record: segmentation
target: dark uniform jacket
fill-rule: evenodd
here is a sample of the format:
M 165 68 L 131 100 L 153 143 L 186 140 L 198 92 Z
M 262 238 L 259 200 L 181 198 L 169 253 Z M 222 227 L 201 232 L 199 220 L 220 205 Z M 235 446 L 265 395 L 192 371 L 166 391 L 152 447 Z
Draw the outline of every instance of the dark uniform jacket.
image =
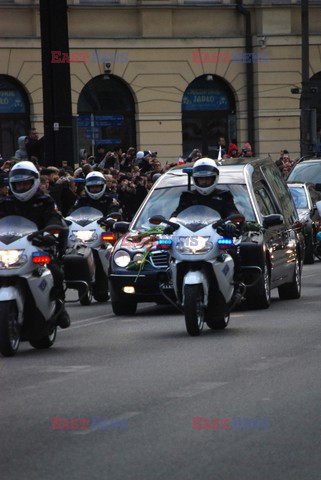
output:
M 215 189 L 210 195 L 202 195 L 196 190 L 183 192 L 181 195 L 178 207 L 170 216 L 175 217 L 181 212 L 187 208 L 193 206 L 198 205 L 202 205 L 206 206 L 215 210 L 220 214 L 223 219 L 233 214 L 239 214 L 234 202 L 232 194 L 227 190 L 222 191 L 222 190 Z
M 87 194 L 78 198 L 78 199 L 72 208 L 69 214 L 79 208 L 84 207 L 91 207 L 101 211 L 102 212 L 102 216 L 106 216 L 110 213 L 113 199 L 109 194 L 104 193 L 104 195 L 99 199 L 93 199 L 87 195 Z
M 64 224 L 61 215 L 56 211 L 56 207 L 54 201 L 49 195 L 43 194 L 37 192 L 30 200 L 23 202 L 17 199 L 12 195 L 4 197 L 0 199 L 0 218 L 2 218 L 11 215 L 20 215 L 36 223 L 39 230 L 43 229 L 48 225 L 56 225 L 63 226 Z

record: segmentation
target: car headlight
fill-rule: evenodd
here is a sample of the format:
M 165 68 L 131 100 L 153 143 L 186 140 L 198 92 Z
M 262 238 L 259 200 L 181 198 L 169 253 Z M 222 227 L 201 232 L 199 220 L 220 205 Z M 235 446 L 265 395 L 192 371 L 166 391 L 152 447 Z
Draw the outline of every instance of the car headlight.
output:
M 0 250 L 0 269 L 7 269 L 18 268 L 25 264 L 27 262 L 27 258 L 26 255 L 23 255 L 24 251 L 23 249 L 21 250 Z
M 117 266 L 125 268 L 130 263 L 131 259 L 131 258 L 128 252 L 124 250 L 118 250 L 114 255 L 113 259 L 115 263 Z
M 97 234 L 95 230 L 73 230 L 70 239 L 73 241 L 79 240 L 85 243 L 93 241 L 97 239 Z
M 213 247 L 213 243 L 209 239 L 211 237 L 195 236 L 193 237 L 179 237 L 178 241 L 176 244 L 176 248 L 180 253 L 187 254 L 203 254 L 209 252 Z

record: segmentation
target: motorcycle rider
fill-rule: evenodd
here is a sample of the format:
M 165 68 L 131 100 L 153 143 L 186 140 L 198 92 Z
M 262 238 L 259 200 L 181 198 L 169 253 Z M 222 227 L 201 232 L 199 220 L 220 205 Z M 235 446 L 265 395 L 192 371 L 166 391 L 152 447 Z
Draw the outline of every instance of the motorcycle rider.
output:
M 219 171 L 215 161 L 209 158 L 201 158 L 195 162 L 193 167 L 192 176 L 194 182 L 195 190 L 186 191 L 181 194 L 180 200 L 178 206 L 170 217 L 175 217 L 181 212 L 187 208 L 196 205 L 204 205 L 217 211 L 223 219 L 231 215 L 240 213 L 236 208 L 233 197 L 229 190 L 216 189 L 219 178 Z M 234 281 L 241 280 L 241 275 L 240 258 L 235 250 L 231 249 L 229 251 L 234 261 L 235 267 Z M 227 222 L 221 232 L 221 234 L 228 238 L 235 236 L 238 227 L 233 222 Z
M 38 190 L 40 182 L 40 175 L 34 164 L 29 161 L 21 161 L 13 166 L 9 174 L 9 186 L 12 194 L 0 199 L 0 218 L 12 215 L 17 215 L 25 217 L 36 224 L 39 230 L 43 229 L 49 225 L 53 225 L 64 226 L 63 219 L 56 210 L 54 201 L 49 195 L 43 194 Z M 70 325 L 70 319 L 69 315 L 65 309 L 64 302 L 65 297 L 63 285 L 64 274 L 53 256 L 48 266 L 53 276 L 54 286 L 54 295 L 56 299 L 61 305 L 62 311 L 58 318 L 57 323 L 61 328 L 68 328 Z
M 104 217 L 108 215 L 112 211 L 112 207 L 116 205 L 117 206 L 119 205 L 116 199 L 113 198 L 110 194 L 106 192 L 106 180 L 103 174 L 97 171 L 93 171 L 88 174 L 85 179 L 85 195 L 78 198 L 78 199 L 72 208 L 69 214 L 79 208 L 87 206 L 97 209 L 101 211 Z

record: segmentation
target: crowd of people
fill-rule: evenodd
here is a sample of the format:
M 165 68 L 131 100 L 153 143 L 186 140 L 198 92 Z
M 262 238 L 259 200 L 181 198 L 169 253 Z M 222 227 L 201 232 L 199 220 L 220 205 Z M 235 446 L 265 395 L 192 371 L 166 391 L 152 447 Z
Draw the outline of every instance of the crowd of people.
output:
M 124 220 L 129 221 L 131 220 L 157 178 L 175 165 L 198 160 L 204 156 L 199 149 L 195 149 L 185 158 L 181 157 L 177 162 L 162 165 L 155 152 L 144 150 L 138 151 L 133 147 L 128 148 L 126 152 L 122 151 L 121 147 L 116 147 L 111 151 L 106 151 L 105 145 L 97 145 L 95 155 L 88 154 L 84 148 L 80 152 L 79 167 L 74 170 L 68 165 L 67 161 L 62 161 L 62 167 L 52 166 L 44 166 L 44 145 L 43 138 L 39 139 L 37 129 L 31 129 L 26 136 L 19 137 L 17 150 L 14 157 L 9 160 L 0 159 L 0 198 L 9 194 L 7 179 L 10 169 L 19 161 L 29 160 L 34 164 L 40 173 L 40 183 L 39 190 L 44 194 L 49 194 L 54 200 L 58 210 L 64 217 L 68 215 L 76 202 L 84 193 L 84 181 L 87 175 L 94 171 L 102 172 L 106 181 L 106 193 L 114 200 L 113 207 L 121 212 Z M 219 136 L 214 150 L 210 156 L 214 159 L 219 161 L 231 158 L 252 157 L 253 153 L 250 143 L 245 143 L 243 147 L 239 148 L 235 139 L 228 143 L 224 136 Z M 285 179 L 295 162 L 290 158 L 288 150 L 282 150 L 280 157 L 276 162 Z
M 19 137 L 19 147 L 14 157 L 9 160 L 0 159 L 0 197 L 9 196 L 8 179 L 9 173 L 13 166 L 21 161 L 29 160 L 35 165 L 40 174 L 40 180 L 39 191 L 43 194 L 49 194 L 54 200 L 58 211 L 65 217 L 69 214 L 78 199 L 85 195 L 85 179 L 92 172 L 99 172 L 103 174 L 106 182 L 106 194 L 113 199 L 113 208 L 120 211 L 124 220 L 130 221 L 136 212 L 156 179 L 176 163 L 167 164 L 163 167 L 157 156 L 157 152 L 145 151 L 136 151 L 135 147 L 131 147 L 124 153 L 120 147 L 116 147 L 111 151 L 105 151 L 104 145 L 98 145 L 95 156 L 87 154 L 86 150 L 82 150 L 78 168 L 74 170 L 64 161 L 61 168 L 43 165 L 42 142 L 38 138 L 38 132 L 33 128 L 26 137 Z M 31 150 L 28 146 L 32 146 Z

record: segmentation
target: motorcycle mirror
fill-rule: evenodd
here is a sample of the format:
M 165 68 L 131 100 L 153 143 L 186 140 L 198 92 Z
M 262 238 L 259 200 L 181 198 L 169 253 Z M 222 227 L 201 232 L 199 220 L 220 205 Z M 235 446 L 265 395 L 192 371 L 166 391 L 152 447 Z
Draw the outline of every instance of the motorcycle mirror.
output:
M 109 216 L 108 219 L 111 218 L 117 221 L 120 220 L 121 220 L 122 216 L 122 214 L 118 212 L 112 212 L 114 213 L 110 214 L 110 218 Z
M 284 222 L 283 216 L 279 214 L 271 214 L 263 217 L 263 226 L 264 228 L 268 228 L 273 226 L 280 225 Z
M 161 215 L 155 215 L 149 218 L 149 223 L 153 224 L 154 225 L 160 225 L 160 224 L 165 222 L 165 218 Z
M 245 217 L 242 215 L 238 214 L 234 214 L 229 217 L 229 221 L 230 220 L 234 223 L 243 223 L 245 221 Z
M 118 222 L 114 223 L 113 227 L 113 231 L 117 232 L 118 233 L 126 233 L 128 232 L 130 223 L 128 222 L 120 221 L 122 222 Z

